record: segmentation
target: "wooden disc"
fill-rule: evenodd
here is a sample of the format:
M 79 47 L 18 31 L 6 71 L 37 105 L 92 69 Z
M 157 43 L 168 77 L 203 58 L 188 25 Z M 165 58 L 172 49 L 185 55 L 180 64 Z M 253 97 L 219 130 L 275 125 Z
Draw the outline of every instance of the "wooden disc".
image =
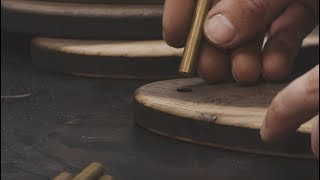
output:
M 165 42 L 160 40 L 146 41 L 96 41 L 74 40 L 55 39 L 45 38 L 35 38 L 32 42 L 31 52 L 33 63 L 38 67 L 54 71 L 90 77 L 100 77 L 134 79 L 165 79 L 178 77 L 178 69 L 180 61 L 180 57 L 182 53 L 182 49 L 177 49 L 169 47 Z
M 267 145 L 262 142 L 259 132 L 259 129 L 264 119 L 268 106 L 273 98 L 286 85 L 282 84 L 262 84 L 258 86 L 250 87 L 241 87 L 234 84 L 230 84 L 208 85 L 201 80 L 196 78 L 184 79 L 170 80 L 153 83 L 144 86 L 138 89 L 135 94 L 135 120 L 138 125 L 151 131 L 156 133 L 180 140 L 213 147 L 268 155 L 299 158 L 314 158 L 311 152 L 310 141 L 311 123 L 309 122 L 301 126 L 296 136 L 292 138 L 289 142 L 273 145 Z
M 106 3 L 123 4 L 164 4 L 164 0 L 36 0 L 39 1 L 58 2 L 64 2 L 81 3 Z
M 304 39 L 303 44 L 302 46 L 304 47 L 315 46 L 319 46 L 319 26 L 316 28 Z
M 162 37 L 162 27 L 161 23 L 163 9 L 163 5 L 130 5 L 108 4 L 78 3 L 47 2 L 43 1 L 20 0 L 1 0 L 1 26 L 9 31 L 20 32 L 45 36 L 64 37 L 73 38 L 71 37 L 94 38 L 118 39 L 116 40 L 124 39 L 128 40 L 133 39 L 153 39 Z

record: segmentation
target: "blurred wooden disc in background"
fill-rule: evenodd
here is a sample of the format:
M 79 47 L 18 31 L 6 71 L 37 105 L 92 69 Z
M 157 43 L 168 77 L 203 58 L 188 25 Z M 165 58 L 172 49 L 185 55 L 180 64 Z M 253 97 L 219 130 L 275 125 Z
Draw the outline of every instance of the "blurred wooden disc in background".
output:
M 164 0 L 36 0 L 39 1 L 56 2 L 64 2 L 81 3 L 105 3 L 122 4 L 164 4 Z
M 133 79 L 165 79 L 178 77 L 178 71 L 177 71 L 180 61 L 180 57 L 182 53 L 182 49 L 177 49 L 169 47 L 165 42 L 160 40 L 148 41 L 97 41 L 75 40 L 40 38 L 35 38 L 32 42 L 31 54 L 33 63 L 38 67 L 59 72 L 90 77 L 99 77 Z
M 303 42 L 303 47 L 318 46 L 319 46 L 319 26 L 313 30 L 305 39 Z
M 8 31 L 18 32 L 43 36 L 66 37 L 71 38 L 75 37 L 80 38 L 91 38 L 120 40 L 143 39 L 158 39 L 162 38 L 162 19 L 163 5 L 142 5 L 108 4 L 80 3 L 47 2 L 45 1 L 19 0 L 1 0 L 1 27 Z
M 252 87 L 242 87 L 235 84 L 226 84 L 208 85 L 200 79 L 194 78 L 190 79 L 180 79 L 163 81 L 149 84 L 138 89 L 135 94 L 135 120 L 138 125 L 153 132 L 176 139 L 217 148 L 276 156 L 300 158 L 314 158 L 311 152 L 310 135 L 312 123 L 308 122 L 299 129 L 298 133 L 290 142 L 274 145 L 267 145 L 262 142 L 259 131 L 265 116 L 268 107 L 273 98 L 281 89 L 285 87 L 285 84 L 263 84 Z

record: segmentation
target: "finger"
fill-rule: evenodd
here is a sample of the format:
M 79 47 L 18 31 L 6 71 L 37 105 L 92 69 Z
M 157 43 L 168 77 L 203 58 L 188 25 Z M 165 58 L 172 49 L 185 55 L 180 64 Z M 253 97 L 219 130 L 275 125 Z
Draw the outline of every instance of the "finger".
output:
M 318 21 L 316 17 L 311 13 L 311 11 L 301 4 L 297 2 L 290 5 L 284 12 L 284 13 L 275 20 L 270 29 L 269 38 L 264 48 L 263 53 L 263 73 L 264 79 L 268 81 L 277 82 L 282 81 L 287 79 L 291 73 L 293 69 L 294 60 L 298 54 L 300 50 L 303 40 L 316 26 Z
M 319 160 L 319 115 L 318 115 L 314 122 L 312 132 L 312 148 L 313 152 Z
M 163 33 L 165 41 L 171 46 L 176 47 L 183 47 L 187 38 L 188 32 L 189 27 L 192 19 L 193 11 L 195 5 L 195 1 L 193 0 L 182 0 L 184 1 L 176 0 L 166 0 L 165 2 L 163 18 Z
M 268 110 L 264 124 L 261 129 L 261 134 L 264 141 L 268 142 L 272 142 L 281 140 L 293 134 L 298 129 L 301 124 L 308 121 L 316 115 L 318 114 L 319 110 L 319 65 L 313 69 L 309 72 L 296 80 L 276 96 Z
M 212 9 L 209 13 L 207 19 L 205 23 L 204 31 L 207 39 L 219 47 L 228 48 L 234 47 L 239 45 L 251 39 L 256 36 L 256 35 L 265 31 L 270 23 L 271 23 L 292 0 L 234 0 L 224 0 L 218 2 Z
M 227 55 L 223 52 L 217 49 L 207 42 L 205 42 L 202 46 L 202 50 L 199 57 L 198 72 L 199 76 L 205 80 L 210 83 L 215 83 L 223 81 L 229 74 L 230 72 L 230 61 Z
M 262 46 L 264 38 L 264 36 L 260 36 L 258 37 L 252 41 L 247 43 L 240 47 L 233 50 L 231 59 L 232 63 L 232 70 L 234 78 L 239 84 L 244 85 L 251 85 L 257 83 L 260 77 L 262 70 L 262 62 L 261 58 Z

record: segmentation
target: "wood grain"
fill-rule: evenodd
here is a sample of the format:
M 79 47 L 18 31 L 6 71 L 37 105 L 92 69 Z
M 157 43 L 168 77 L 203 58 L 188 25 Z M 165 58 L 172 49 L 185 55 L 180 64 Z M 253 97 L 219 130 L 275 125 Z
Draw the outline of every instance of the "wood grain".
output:
M 162 19 L 163 5 L 137 5 L 105 4 L 52 2 L 25 0 L 1 0 L 1 27 L 9 31 L 40 35 L 54 37 L 66 37 L 71 38 L 75 37 L 86 38 L 125 39 L 153 39 L 162 38 Z
M 89 77 L 102 77 L 122 79 L 165 79 L 178 77 L 178 73 L 177 71 L 179 64 L 181 55 L 183 50 L 169 47 L 165 42 L 160 40 L 148 41 L 95 41 L 75 40 L 40 38 L 35 38 L 32 42 L 31 52 L 33 64 L 40 68 L 77 75 Z
M 230 84 L 208 85 L 200 79 L 193 78 L 191 79 L 182 79 L 163 81 L 146 85 L 138 89 L 135 94 L 135 120 L 138 125 L 156 133 L 180 140 L 218 148 L 262 154 L 286 157 L 303 158 L 313 158 L 310 148 L 310 139 L 311 123 L 309 122 L 301 126 L 297 134 L 290 141 L 279 144 L 271 145 L 267 145 L 262 142 L 259 133 L 259 129 L 265 116 L 268 106 L 273 98 L 281 89 L 285 87 L 285 84 L 262 84 L 252 87 L 241 87 L 234 84 Z

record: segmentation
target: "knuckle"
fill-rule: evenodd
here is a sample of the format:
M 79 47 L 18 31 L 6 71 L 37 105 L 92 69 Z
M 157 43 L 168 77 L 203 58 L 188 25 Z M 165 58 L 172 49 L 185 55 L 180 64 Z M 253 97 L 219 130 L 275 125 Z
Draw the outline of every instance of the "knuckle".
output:
M 297 3 L 299 5 L 305 10 L 306 14 L 308 14 L 310 17 L 310 21 L 315 22 L 315 23 L 319 21 L 319 1 L 307 0 L 298 0 Z
M 283 105 L 283 101 L 281 95 L 282 97 L 282 92 L 280 92 L 273 100 L 271 104 L 271 106 L 270 111 L 271 111 L 273 115 L 277 115 L 282 114 L 282 113 L 287 111 L 286 106 Z
M 266 14 L 268 7 L 268 1 L 262 0 L 248 0 L 247 3 L 247 7 L 249 11 L 256 15 Z
M 290 65 L 285 64 L 285 62 L 277 61 L 278 62 L 265 63 L 264 67 L 263 68 L 263 78 L 268 81 L 273 82 L 281 82 L 286 80 L 290 76 L 292 69 Z

